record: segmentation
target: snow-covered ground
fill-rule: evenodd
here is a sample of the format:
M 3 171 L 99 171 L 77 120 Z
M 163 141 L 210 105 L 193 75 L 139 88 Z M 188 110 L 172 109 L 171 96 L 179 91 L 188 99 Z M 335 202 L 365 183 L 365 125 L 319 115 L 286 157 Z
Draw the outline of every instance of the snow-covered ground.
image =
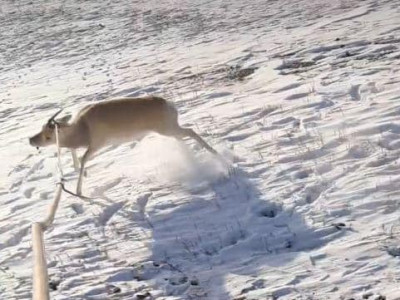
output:
M 75 112 L 86 104 L 114 97 L 156 94 L 174 102 L 180 113 L 181 124 L 191 127 L 232 163 L 230 170 L 190 139 L 181 144 L 173 139 L 152 135 L 140 142 L 108 148 L 89 162 L 83 193 L 97 199 L 87 202 L 64 193 L 54 225 L 45 235 L 52 299 L 347 299 L 400 299 L 400 2 L 396 0 L 337 1 L 311 0 L 213 0 L 106 1 L 60 0 L 44 1 L 2 0 L 0 9 L 0 299 L 30 299 L 32 286 L 31 222 L 43 219 L 53 198 L 58 174 L 54 147 L 37 150 L 28 145 L 28 138 L 39 131 L 43 122 L 61 107 L 67 112 Z M 75 189 L 77 177 L 68 152 L 64 150 L 62 159 L 68 187 Z

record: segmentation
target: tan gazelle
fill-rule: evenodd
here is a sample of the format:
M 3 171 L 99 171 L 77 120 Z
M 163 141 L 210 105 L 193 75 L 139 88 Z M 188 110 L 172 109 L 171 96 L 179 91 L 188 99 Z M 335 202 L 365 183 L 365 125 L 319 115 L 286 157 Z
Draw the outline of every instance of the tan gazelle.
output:
M 56 143 L 56 138 L 55 129 L 57 124 L 60 146 L 74 150 L 78 148 L 86 148 L 86 151 L 82 157 L 77 188 L 77 194 L 81 196 L 82 188 L 82 182 L 85 164 L 92 155 L 101 148 L 110 144 L 118 144 L 129 141 L 139 140 L 149 133 L 154 132 L 167 136 L 171 136 L 177 138 L 192 137 L 211 153 L 216 154 L 217 152 L 210 146 L 198 135 L 191 129 L 181 127 L 178 123 L 178 113 L 174 106 L 163 98 L 151 96 L 140 98 L 127 98 L 105 101 L 89 105 L 80 110 L 78 114 L 72 122 L 68 123 L 71 116 L 67 116 L 56 120 L 55 117 L 62 111 L 59 111 L 46 122 L 39 133 L 29 139 L 31 146 L 42 147 L 51 145 Z

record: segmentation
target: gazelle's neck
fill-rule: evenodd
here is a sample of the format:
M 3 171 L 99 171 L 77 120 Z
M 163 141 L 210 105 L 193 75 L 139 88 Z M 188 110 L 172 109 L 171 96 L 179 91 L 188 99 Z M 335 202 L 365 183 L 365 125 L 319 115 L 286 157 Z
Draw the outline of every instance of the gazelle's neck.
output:
M 59 139 L 60 147 L 70 148 L 74 149 L 83 147 L 87 147 L 89 143 L 89 141 L 87 137 L 87 131 L 82 128 L 80 128 L 76 124 L 73 124 L 69 125 L 62 125 L 59 129 Z

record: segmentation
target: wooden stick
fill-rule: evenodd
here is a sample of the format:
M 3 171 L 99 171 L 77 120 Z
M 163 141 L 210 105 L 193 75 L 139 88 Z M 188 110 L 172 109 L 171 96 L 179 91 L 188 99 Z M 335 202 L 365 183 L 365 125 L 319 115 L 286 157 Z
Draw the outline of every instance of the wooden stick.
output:
M 33 253 L 34 266 L 33 275 L 33 300 L 48 300 L 49 298 L 48 273 L 47 269 L 47 265 L 45 257 L 45 252 L 43 240 L 43 228 L 41 223 L 37 222 L 32 225 L 32 237 L 33 245 L 32 243 Z
M 62 187 L 62 183 L 58 183 L 57 186 L 56 194 L 52 204 L 48 212 L 48 214 L 45 220 L 41 222 L 40 222 L 44 231 L 50 226 L 51 226 L 54 220 L 55 214 L 58 207 L 59 202 L 61 198 Z
M 54 199 L 51 205 L 45 220 L 41 222 L 37 222 L 32 225 L 32 238 L 33 260 L 34 265 L 33 272 L 33 300 L 50 300 L 49 289 L 48 272 L 45 254 L 44 233 L 49 226 L 51 226 L 54 220 L 56 211 L 58 207 L 63 187 L 63 174 L 61 162 L 61 152 L 59 144 L 58 130 L 58 126 L 56 123 L 56 139 L 57 149 L 58 167 L 61 179 L 57 186 L 57 188 Z

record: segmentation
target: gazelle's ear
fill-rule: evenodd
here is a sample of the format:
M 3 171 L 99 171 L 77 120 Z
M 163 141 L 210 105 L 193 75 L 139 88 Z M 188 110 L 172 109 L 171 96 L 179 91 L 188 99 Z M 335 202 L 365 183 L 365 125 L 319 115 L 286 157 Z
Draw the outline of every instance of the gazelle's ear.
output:
M 68 122 L 71 118 L 73 116 L 69 115 L 67 115 L 61 118 L 56 120 L 56 122 L 62 125 L 68 124 Z

